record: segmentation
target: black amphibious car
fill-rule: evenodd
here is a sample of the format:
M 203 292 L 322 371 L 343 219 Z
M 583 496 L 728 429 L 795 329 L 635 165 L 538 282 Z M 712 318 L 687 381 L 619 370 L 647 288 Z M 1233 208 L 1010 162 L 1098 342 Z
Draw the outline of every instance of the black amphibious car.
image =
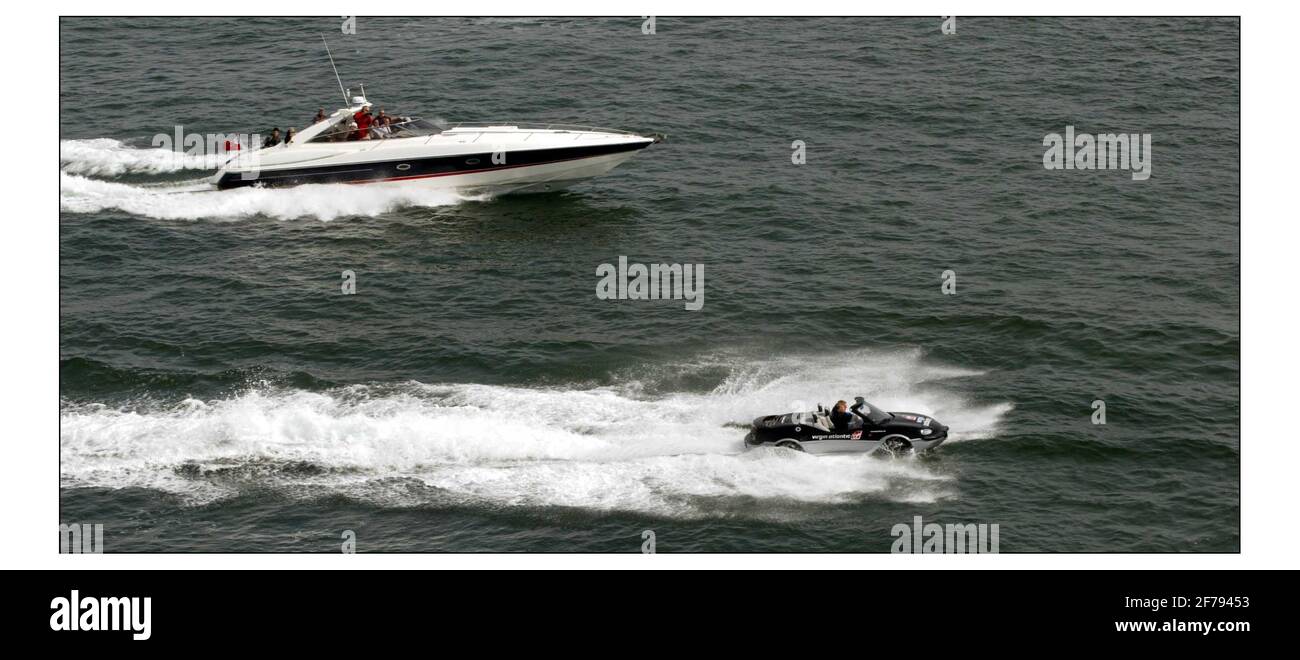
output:
M 760 417 L 754 420 L 752 429 L 745 439 L 746 447 L 774 446 L 817 454 L 828 453 L 869 453 L 881 450 L 894 454 L 930 449 L 942 443 L 948 437 L 948 427 L 929 416 L 903 412 L 885 412 L 868 403 L 860 396 L 850 408 L 851 420 L 837 428 L 831 421 L 830 411 L 819 405 L 817 410 L 812 412 L 798 412 Z

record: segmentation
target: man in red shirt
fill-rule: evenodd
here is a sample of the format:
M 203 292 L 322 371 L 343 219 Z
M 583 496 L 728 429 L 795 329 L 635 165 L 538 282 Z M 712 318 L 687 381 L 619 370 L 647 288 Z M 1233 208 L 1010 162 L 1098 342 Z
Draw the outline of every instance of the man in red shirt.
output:
M 364 140 L 370 138 L 369 129 L 372 124 L 373 120 L 369 112 L 370 106 L 366 105 L 354 115 L 354 119 L 357 125 L 357 130 L 354 135 L 353 140 Z

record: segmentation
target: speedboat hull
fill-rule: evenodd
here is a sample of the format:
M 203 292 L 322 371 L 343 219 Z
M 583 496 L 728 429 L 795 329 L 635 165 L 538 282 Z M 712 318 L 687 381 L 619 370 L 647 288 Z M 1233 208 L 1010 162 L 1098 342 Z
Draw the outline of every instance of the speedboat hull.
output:
M 431 188 L 504 193 L 550 191 L 609 172 L 657 139 L 627 134 L 560 134 L 553 131 L 533 132 L 534 148 L 454 133 L 426 140 L 415 138 L 356 142 L 295 145 L 263 148 L 236 159 L 219 173 L 215 183 L 220 190 L 250 186 L 273 187 L 336 183 L 357 184 L 381 183 L 418 185 Z M 529 140 L 528 134 L 510 136 L 516 142 Z
M 836 427 L 826 409 L 810 412 L 795 412 L 779 415 L 769 415 L 755 419 L 744 441 L 747 448 L 772 447 L 788 449 L 815 454 L 848 453 L 872 453 L 881 452 L 895 455 L 932 449 L 943 443 L 948 437 L 949 427 L 927 415 L 903 412 L 887 413 L 871 407 L 869 414 L 856 414 L 860 406 L 864 408 L 871 406 L 858 398 L 860 403 L 853 408 L 854 418 L 843 427 Z

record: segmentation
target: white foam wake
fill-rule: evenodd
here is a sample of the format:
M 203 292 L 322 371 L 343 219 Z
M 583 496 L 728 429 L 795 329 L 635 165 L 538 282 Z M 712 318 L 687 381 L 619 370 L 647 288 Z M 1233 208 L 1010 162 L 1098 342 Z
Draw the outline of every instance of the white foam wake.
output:
M 96 176 L 118 176 L 129 173 L 160 174 L 188 170 L 200 171 L 217 169 L 229 158 L 229 154 L 187 155 L 183 152 L 160 148 L 134 148 L 112 138 L 98 138 L 79 140 L 60 140 L 60 170 L 69 173 Z
M 954 428 L 954 441 L 989 436 L 1010 406 L 975 407 L 935 385 L 944 378 L 972 373 L 923 365 L 917 353 L 878 354 L 859 352 L 825 358 L 794 358 L 741 363 L 713 392 L 644 395 L 645 380 L 588 388 L 538 388 L 458 384 L 348 387 L 326 392 L 256 390 L 233 398 L 205 402 L 192 400 L 171 408 L 128 412 L 93 406 L 67 406 L 61 416 L 62 477 L 68 486 L 149 487 L 201 502 L 228 496 L 253 483 L 312 495 L 337 491 L 360 499 L 400 506 L 444 502 L 514 506 L 562 506 L 674 516 L 764 515 L 763 502 L 830 503 L 876 498 L 898 501 L 930 501 L 955 495 L 952 478 L 917 460 L 889 461 L 860 456 L 817 457 L 778 450 L 743 452 L 742 429 L 727 423 L 746 422 L 761 414 L 788 411 L 796 401 L 824 402 L 862 392 L 884 408 L 933 414 Z M 692 361 L 692 368 L 710 368 L 707 359 Z
M 65 172 L 61 172 L 60 210 L 73 213 L 91 213 L 112 209 L 150 218 L 194 220 L 203 219 L 229 220 L 263 216 L 279 219 L 315 218 L 324 221 L 353 216 L 375 217 L 402 207 L 434 207 L 450 205 L 471 199 L 450 191 L 427 189 L 416 186 L 386 186 L 382 184 L 355 186 L 343 184 L 309 185 L 281 189 L 245 188 L 220 191 L 204 179 L 171 184 L 139 185 L 93 179 Z

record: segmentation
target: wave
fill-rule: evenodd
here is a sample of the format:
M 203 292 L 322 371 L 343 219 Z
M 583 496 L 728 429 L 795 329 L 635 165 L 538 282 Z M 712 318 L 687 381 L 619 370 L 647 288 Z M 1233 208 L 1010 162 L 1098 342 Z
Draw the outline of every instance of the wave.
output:
M 376 217 L 399 208 L 412 207 L 440 207 L 477 199 L 446 191 L 423 189 L 417 186 L 350 185 L 338 184 L 307 185 L 281 189 L 247 188 L 219 191 L 206 179 L 160 184 L 132 184 L 87 178 L 63 171 L 60 175 L 60 210 L 73 213 L 92 213 L 113 209 L 145 217 L 169 220 L 234 220 L 263 216 L 282 220 L 314 218 L 323 221 L 352 216 Z
M 169 149 L 157 148 L 134 148 L 116 139 L 106 138 L 76 140 L 60 140 L 60 171 L 76 174 L 96 176 L 117 176 L 134 173 L 149 174 L 161 174 L 187 170 L 216 170 L 229 158 L 229 154 L 209 154 L 194 156 Z
M 252 488 L 270 487 L 309 498 L 336 493 L 385 506 L 458 505 L 565 507 L 671 516 L 766 515 L 765 503 L 832 503 L 879 499 L 890 501 L 932 501 L 956 496 L 954 479 L 927 460 L 890 461 L 863 456 L 816 457 L 779 450 L 743 452 L 743 425 L 754 417 L 861 393 L 883 407 L 933 414 L 955 429 L 950 443 L 992 436 L 1010 404 L 975 406 L 942 386 L 943 379 L 980 373 L 925 364 L 918 350 L 898 353 L 855 352 L 830 356 L 745 360 L 730 356 L 730 371 L 709 392 L 663 391 L 652 395 L 660 369 L 608 385 L 532 387 L 460 384 L 355 385 L 324 390 L 256 388 L 228 398 L 205 401 L 193 399 L 129 410 L 66 402 L 61 413 L 61 470 L 65 487 L 140 487 L 168 492 L 198 504 L 233 496 Z M 727 357 L 719 355 L 676 366 L 702 369 Z

